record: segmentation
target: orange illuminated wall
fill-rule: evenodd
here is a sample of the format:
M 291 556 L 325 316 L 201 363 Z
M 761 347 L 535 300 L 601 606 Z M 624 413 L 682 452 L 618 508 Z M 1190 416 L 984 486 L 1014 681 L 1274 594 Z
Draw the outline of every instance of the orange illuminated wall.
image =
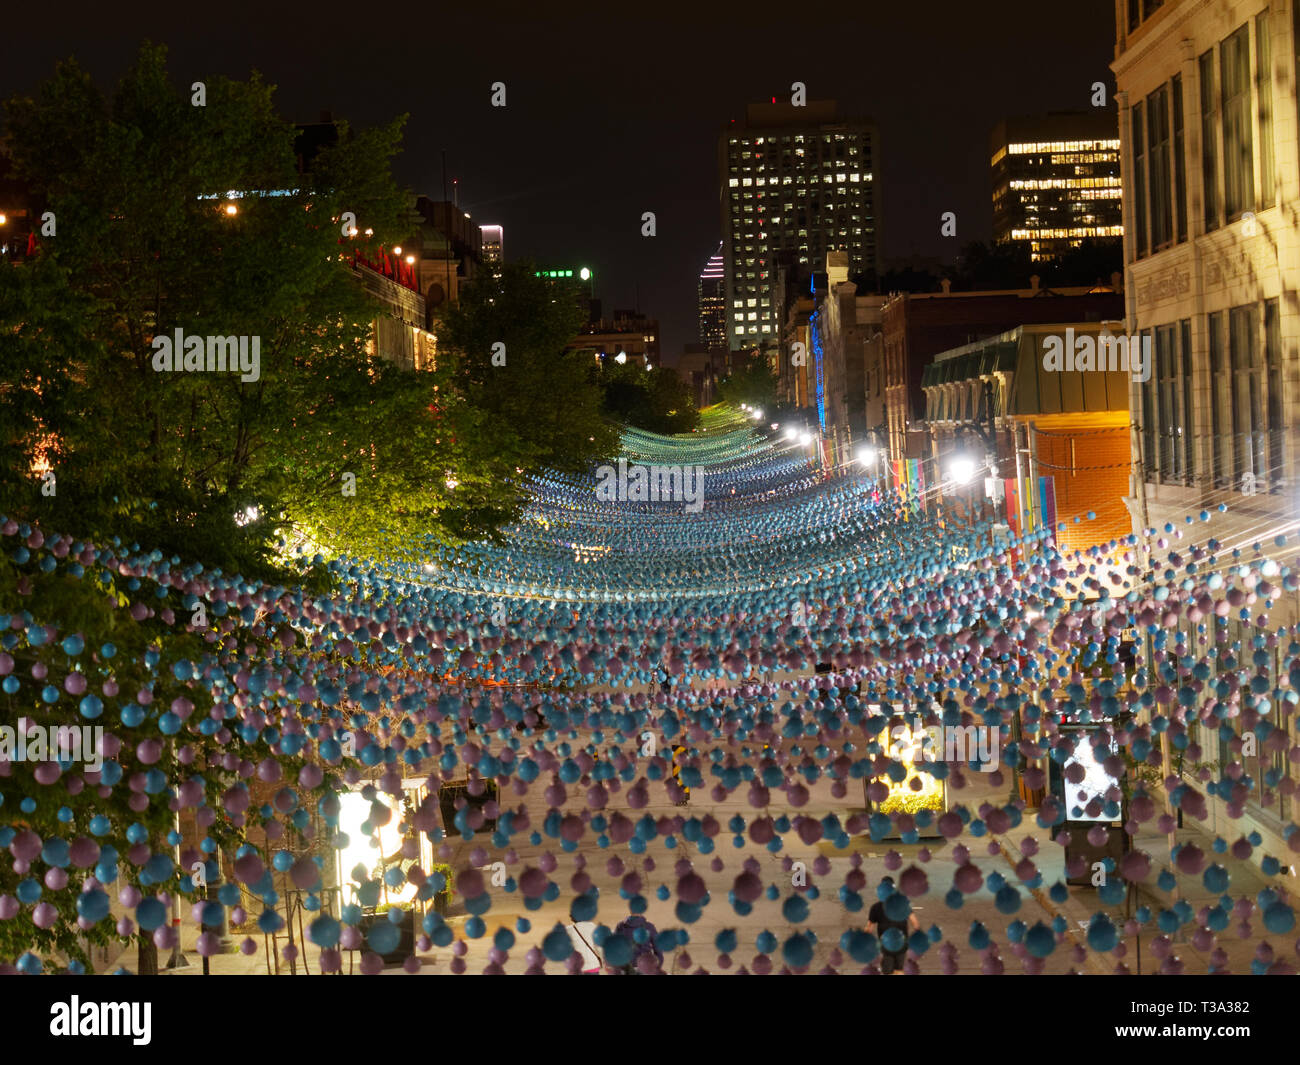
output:
M 1062 415 L 1034 418 L 1037 475 L 1054 477 L 1058 524 L 1066 527 L 1057 533 L 1057 548 L 1063 551 L 1083 549 L 1131 534 L 1132 518 L 1123 501 L 1130 491 L 1131 447 L 1129 417 L 1126 411 L 1106 414 Z M 1097 517 L 1090 521 L 1085 517 L 1091 510 Z M 1073 520 L 1076 515 L 1082 519 L 1077 525 Z

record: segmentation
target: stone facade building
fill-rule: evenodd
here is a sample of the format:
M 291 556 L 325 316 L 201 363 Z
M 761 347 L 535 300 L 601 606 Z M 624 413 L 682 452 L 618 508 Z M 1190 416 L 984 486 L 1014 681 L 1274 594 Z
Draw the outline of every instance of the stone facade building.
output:
M 1114 63 L 1122 147 L 1128 331 L 1152 338 L 1156 367 L 1150 381 L 1130 383 L 1135 475 L 1129 500 L 1133 525 L 1156 565 L 1168 554 L 1145 530 L 1187 529 L 1185 518 L 1205 512 L 1212 519 L 1193 534 L 1251 558 L 1255 543 L 1289 563 L 1300 521 L 1296 484 L 1300 417 L 1300 214 L 1300 159 L 1297 154 L 1297 9 L 1295 0 L 1240 0 L 1232 4 L 1198 0 L 1116 0 L 1117 43 Z M 1194 724 L 1189 731 L 1203 758 L 1239 761 L 1257 786 L 1240 798 L 1244 816 L 1229 818 L 1224 798 L 1209 796 L 1211 830 L 1233 838 L 1254 829 L 1263 836 L 1263 853 L 1287 854 L 1284 826 L 1294 815 L 1294 781 L 1286 723 L 1253 753 L 1235 753 L 1255 711 L 1230 719 L 1233 740 Z M 1271 629 L 1295 623 L 1300 613 L 1297 593 L 1279 591 L 1268 612 Z M 1254 632 L 1232 616 L 1218 637 L 1239 645 L 1250 658 Z M 1281 643 L 1262 652 L 1270 686 L 1285 685 Z M 1262 775 L 1271 773 L 1282 785 L 1260 800 Z M 1200 638 L 1190 620 L 1179 626 L 1189 641 Z M 1273 541 L 1280 534 L 1290 541 L 1280 551 Z

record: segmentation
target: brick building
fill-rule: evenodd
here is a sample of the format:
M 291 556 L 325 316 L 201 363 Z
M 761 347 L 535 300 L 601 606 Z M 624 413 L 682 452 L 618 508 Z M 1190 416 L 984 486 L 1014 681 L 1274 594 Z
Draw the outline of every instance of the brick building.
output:
M 924 428 L 925 404 L 922 381 L 925 369 L 939 353 L 1028 324 L 1062 322 L 1118 322 L 1123 316 L 1123 297 L 1110 289 L 1075 287 L 1043 290 L 1034 277 L 1029 288 L 1011 290 L 951 292 L 947 280 L 941 293 L 898 293 L 885 302 L 882 312 L 884 356 L 884 399 L 889 455 L 893 460 L 926 458 L 929 437 Z

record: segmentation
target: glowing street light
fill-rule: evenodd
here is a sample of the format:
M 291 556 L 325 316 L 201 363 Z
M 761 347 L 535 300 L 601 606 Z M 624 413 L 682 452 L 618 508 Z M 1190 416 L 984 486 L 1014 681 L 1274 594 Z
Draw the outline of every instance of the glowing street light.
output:
M 627 363 L 627 357 L 626 352 L 620 351 L 615 357 L 615 362 L 621 365 Z
M 967 484 L 974 477 L 976 466 L 974 459 L 966 455 L 958 455 L 951 460 L 948 469 L 949 478 L 956 484 Z
M 807 446 L 811 444 L 813 440 L 812 434 L 805 431 L 799 435 L 799 443 L 802 445 Z
M 795 440 L 799 434 L 797 428 L 793 426 L 788 426 L 785 430 L 783 435 L 786 440 Z
M 857 453 L 857 458 L 860 464 L 864 466 L 872 465 L 876 461 L 877 455 L 875 449 L 869 446 L 862 446 Z

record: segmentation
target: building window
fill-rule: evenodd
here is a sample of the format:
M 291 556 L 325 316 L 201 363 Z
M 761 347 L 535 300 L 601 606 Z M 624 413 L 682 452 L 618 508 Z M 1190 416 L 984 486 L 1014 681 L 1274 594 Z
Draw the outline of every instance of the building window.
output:
M 1147 98 L 1146 116 L 1148 136 L 1147 140 L 1150 195 L 1151 243 L 1153 253 L 1172 243 L 1172 217 L 1169 121 L 1169 91 L 1163 86 Z M 1139 178 L 1138 189 L 1142 187 Z
M 1228 222 L 1255 206 L 1253 191 L 1253 163 L 1250 66 L 1249 61 L 1249 26 L 1244 24 L 1240 29 L 1223 41 L 1220 49 L 1222 89 L 1225 211 Z
M 1141 22 L 1152 15 L 1163 4 L 1165 0 L 1127 0 L 1128 18 L 1128 30 L 1131 32 L 1137 29 Z
M 1159 459 L 1158 454 L 1158 419 L 1156 409 L 1156 399 L 1159 382 L 1153 366 L 1153 372 L 1142 388 L 1142 430 L 1144 466 L 1147 479 L 1158 480 Z M 1138 335 L 1139 343 L 1144 345 L 1149 342 L 1152 334 L 1149 330 Z
M 1267 461 L 1266 473 L 1269 492 L 1275 494 L 1281 490 L 1284 458 L 1284 440 L 1285 428 L 1282 399 L 1282 356 L 1278 299 L 1271 299 L 1264 302 L 1264 374 L 1267 393 Z
M 1256 77 L 1259 121 L 1261 184 L 1261 208 L 1274 207 L 1276 197 L 1275 164 L 1273 130 L 1273 95 L 1271 61 L 1271 43 L 1268 25 L 1269 16 L 1267 10 L 1256 17 Z
M 1183 466 L 1184 483 L 1191 484 L 1196 465 L 1195 441 L 1199 438 L 1195 431 L 1193 401 L 1193 372 L 1191 319 L 1184 319 L 1179 324 L 1179 345 L 1182 398 L 1182 416 L 1178 424 L 1178 431 L 1183 454 Z
M 1265 408 L 1261 374 L 1261 360 L 1257 340 L 1257 305 L 1229 309 L 1229 337 L 1231 372 L 1231 425 L 1234 443 L 1233 485 L 1240 488 L 1252 480 L 1260 487 L 1267 477 Z
M 1133 130 L 1135 188 L 1134 197 L 1135 208 L 1136 254 L 1139 259 L 1147 255 L 1147 186 L 1146 141 L 1144 125 L 1144 103 L 1140 102 L 1134 106 L 1132 114 Z
M 1172 140 L 1175 201 L 1176 241 L 1181 243 L 1187 239 L 1187 198 L 1183 98 L 1181 75 L 1174 75 L 1171 87 L 1173 118 L 1172 124 L 1173 132 Z
M 1218 194 L 1218 147 L 1217 140 L 1218 118 L 1214 73 L 1214 53 L 1212 49 L 1199 58 L 1203 181 L 1204 193 L 1203 218 L 1207 232 L 1219 227 Z
M 1157 456 L 1159 481 L 1168 482 L 1181 480 L 1182 451 L 1179 429 L 1182 424 L 1179 354 L 1175 347 L 1175 328 L 1171 325 L 1156 328 L 1154 332 L 1155 362 L 1154 375 L 1157 382 L 1157 407 L 1156 420 L 1159 440 Z
M 1224 317 L 1223 312 L 1215 312 L 1208 315 L 1210 377 L 1211 449 L 1211 476 L 1215 487 L 1228 487 L 1232 478 L 1229 462 L 1228 429 L 1231 423 L 1230 388 L 1225 357 Z

